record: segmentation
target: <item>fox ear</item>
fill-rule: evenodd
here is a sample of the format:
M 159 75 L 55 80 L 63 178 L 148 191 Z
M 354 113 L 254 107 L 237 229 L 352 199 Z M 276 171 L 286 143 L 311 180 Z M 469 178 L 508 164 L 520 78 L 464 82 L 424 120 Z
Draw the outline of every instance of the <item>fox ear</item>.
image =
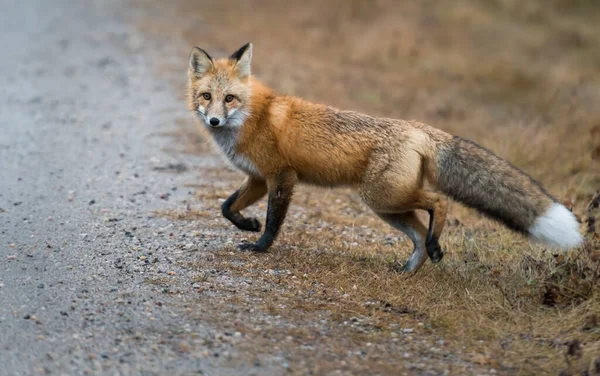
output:
M 204 75 L 208 70 L 212 69 L 214 65 L 211 57 L 205 51 L 198 47 L 194 47 L 191 52 L 189 62 L 188 77 L 191 79 L 197 79 Z
M 235 61 L 235 68 L 240 78 L 249 77 L 251 73 L 252 43 L 247 43 L 234 53 L 230 56 L 230 60 Z

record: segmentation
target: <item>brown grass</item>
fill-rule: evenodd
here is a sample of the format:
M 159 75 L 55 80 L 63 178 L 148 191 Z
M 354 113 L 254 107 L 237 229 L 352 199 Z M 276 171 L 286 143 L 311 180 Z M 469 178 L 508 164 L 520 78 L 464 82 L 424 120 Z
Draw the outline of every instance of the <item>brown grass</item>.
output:
M 168 17 L 148 20 L 140 26 L 147 32 L 183 37 L 190 45 L 198 45 L 217 55 L 229 52 L 250 39 L 255 43 L 254 72 L 278 90 L 328 104 L 384 116 L 421 120 L 484 145 L 541 181 L 561 202 L 566 202 L 583 221 L 596 216 L 586 208 L 600 182 L 600 10 L 595 1 L 537 0 L 533 1 L 499 0 L 480 2 L 469 0 L 420 2 L 333 0 L 325 7 L 315 0 L 291 3 L 268 0 L 236 2 L 179 0 L 173 11 L 182 22 L 174 26 Z M 600 328 L 594 318 L 600 316 L 598 228 L 592 223 L 587 247 L 566 255 L 555 255 L 455 204 L 441 243 L 448 252 L 441 265 L 429 266 L 412 278 L 391 271 L 391 262 L 408 257 L 410 243 L 375 218 L 350 190 L 322 190 L 303 186 L 298 192 L 282 234 L 271 253 L 264 255 L 241 254 L 230 249 L 220 250 L 215 259 L 236 275 L 276 285 L 278 295 L 249 288 L 250 298 L 261 302 L 256 309 L 305 324 L 285 331 L 272 329 L 271 336 L 291 336 L 299 343 L 311 343 L 310 321 L 325 317 L 339 323 L 357 317 L 368 322 L 372 330 L 331 329 L 331 351 L 341 357 L 345 350 L 368 342 L 384 346 L 380 351 L 383 355 L 399 325 L 417 325 L 414 336 L 448 338 L 447 350 L 470 362 L 522 374 L 556 373 L 562 368 L 583 369 L 600 350 Z M 218 202 L 234 189 L 228 184 L 242 180 L 230 172 L 209 171 L 212 181 L 222 181 L 198 188 L 198 199 L 217 216 Z M 403 359 L 389 360 L 354 366 L 385 373 Z M 583 357 L 565 355 L 575 338 L 583 345 Z M 164 73 L 182 75 L 183 66 L 164 66 Z M 291 274 L 268 274 L 263 270 L 286 270 Z M 264 213 L 264 202 L 251 213 Z M 193 267 L 208 268 L 211 262 L 203 262 Z M 314 356 L 306 349 L 298 358 Z M 233 237 L 249 236 L 230 230 Z M 181 49 L 183 65 L 188 51 Z M 232 228 L 223 219 L 222 228 Z

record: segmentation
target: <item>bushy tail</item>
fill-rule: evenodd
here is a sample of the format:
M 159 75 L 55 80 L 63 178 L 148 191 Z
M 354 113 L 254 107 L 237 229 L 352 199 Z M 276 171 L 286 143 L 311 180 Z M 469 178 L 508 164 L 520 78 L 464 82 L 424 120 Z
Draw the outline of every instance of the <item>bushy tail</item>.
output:
M 525 234 L 550 246 L 565 249 L 578 246 L 583 240 L 579 232 L 579 225 L 574 215 L 545 191 L 536 181 L 512 165 L 481 146 L 455 136 L 451 141 L 438 146 L 437 169 L 438 188 L 453 199 L 479 211 L 518 232 Z

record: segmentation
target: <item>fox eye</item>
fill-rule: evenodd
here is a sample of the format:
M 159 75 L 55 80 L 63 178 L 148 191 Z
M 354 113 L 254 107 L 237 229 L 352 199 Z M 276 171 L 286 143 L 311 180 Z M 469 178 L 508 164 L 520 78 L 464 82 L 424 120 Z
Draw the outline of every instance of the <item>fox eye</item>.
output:
M 209 93 L 204 93 L 202 94 L 204 99 L 206 100 L 210 100 L 211 98 L 211 94 Z
M 234 97 L 234 96 L 230 94 L 225 97 L 225 101 L 228 102 L 228 103 L 233 101 Z

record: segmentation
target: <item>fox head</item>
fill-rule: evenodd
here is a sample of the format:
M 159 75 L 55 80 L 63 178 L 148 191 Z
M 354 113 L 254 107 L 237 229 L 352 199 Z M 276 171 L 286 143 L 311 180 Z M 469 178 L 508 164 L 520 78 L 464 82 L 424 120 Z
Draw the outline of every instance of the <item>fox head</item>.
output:
M 193 48 L 190 56 L 188 72 L 188 107 L 209 128 L 230 127 L 238 127 L 242 125 L 249 113 L 251 91 L 249 83 L 252 52 L 252 44 L 248 43 L 235 52 L 228 58 L 214 60 L 203 50 L 197 47 Z

